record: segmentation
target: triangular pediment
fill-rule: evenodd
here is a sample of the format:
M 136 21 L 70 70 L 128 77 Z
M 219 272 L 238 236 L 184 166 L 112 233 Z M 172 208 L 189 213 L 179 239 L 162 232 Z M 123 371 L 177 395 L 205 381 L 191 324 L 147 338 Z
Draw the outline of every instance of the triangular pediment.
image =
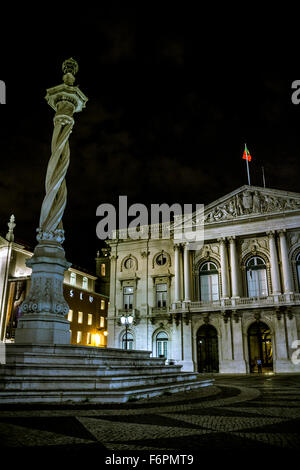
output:
M 237 219 L 244 219 L 255 218 L 268 215 L 282 214 L 300 212 L 300 194 L 286 191 L 245 185 L 211 203 L 205 207 L 204 214 L 204 224 L 210 224 Z

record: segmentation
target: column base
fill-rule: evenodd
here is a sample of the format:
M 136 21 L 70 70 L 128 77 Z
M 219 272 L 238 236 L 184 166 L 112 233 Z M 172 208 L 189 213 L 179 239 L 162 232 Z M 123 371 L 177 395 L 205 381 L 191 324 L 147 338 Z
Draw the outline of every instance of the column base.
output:
M 219 369 L 219 373 L 228 374 L 246 374 L 247 372 L 247 366 L 245 361 L 243 360 L 222 360 L 224 361 L 220 361 Z
M 276 373 L 300 373 L 300 364 L 294 364 L 291 360 L 285 359 L 279 359 L 274 361 L 273 366 L 273 371 Z
M 50 314 L 42 313 L 43 314 L 31 315 L 25 315 L 19 319 L 15 335 L 15 344 L 59 344 L 66 345 L 70 344 L 71 340 L 70 325 L 69 321 L 62 317 L 55 316 Z
M 194 372 L 195 370 L 195 365 L 193 361 L 186 361 L 182 360 L 184 361 L 177 361 L 176 363 L 183 366 L 181 370 L 183 371 L 181 372 Z

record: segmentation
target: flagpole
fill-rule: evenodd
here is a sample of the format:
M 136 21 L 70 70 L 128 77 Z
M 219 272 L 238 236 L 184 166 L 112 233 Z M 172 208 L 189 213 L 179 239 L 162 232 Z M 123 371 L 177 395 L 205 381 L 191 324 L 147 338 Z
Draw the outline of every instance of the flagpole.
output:
M 246 162 L 247 166 L 247 168 L 248 182 L 249 186 L 251 185 L 250 180 L 249 164 L 248 159 L 247 146 L 245 143 Z

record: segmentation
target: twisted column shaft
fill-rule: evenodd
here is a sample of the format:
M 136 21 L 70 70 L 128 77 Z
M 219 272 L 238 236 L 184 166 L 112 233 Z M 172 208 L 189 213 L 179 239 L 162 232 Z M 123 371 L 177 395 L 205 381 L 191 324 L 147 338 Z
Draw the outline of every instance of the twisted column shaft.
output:
M 62 217 L 66 206 L 67 192 L 65 178 L 70 161 L 70 153 L 68 140 L 73 128 L 74 122 L 72 117 L 65 114 L 58 113 L 54 119 L 54 128 L 51 149 L 52 151 L 47 170 L 45 186 L 46 192 L 41 208 L 39 228 L 41 232 L 52 232 L 58 229 L 62 229 Z

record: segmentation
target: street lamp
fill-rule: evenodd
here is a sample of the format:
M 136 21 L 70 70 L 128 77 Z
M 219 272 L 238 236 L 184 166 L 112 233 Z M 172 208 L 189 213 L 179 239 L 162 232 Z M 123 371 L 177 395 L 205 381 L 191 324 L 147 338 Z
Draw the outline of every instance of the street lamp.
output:
M 122 325 L 125 325 L 125 349 L 128 349 L 128 342 L 127 344 L 128 336 L 128 328 L 133 322 L 133 317 L 130 313 L 129 315 L 122 315 L 120 320 Z

